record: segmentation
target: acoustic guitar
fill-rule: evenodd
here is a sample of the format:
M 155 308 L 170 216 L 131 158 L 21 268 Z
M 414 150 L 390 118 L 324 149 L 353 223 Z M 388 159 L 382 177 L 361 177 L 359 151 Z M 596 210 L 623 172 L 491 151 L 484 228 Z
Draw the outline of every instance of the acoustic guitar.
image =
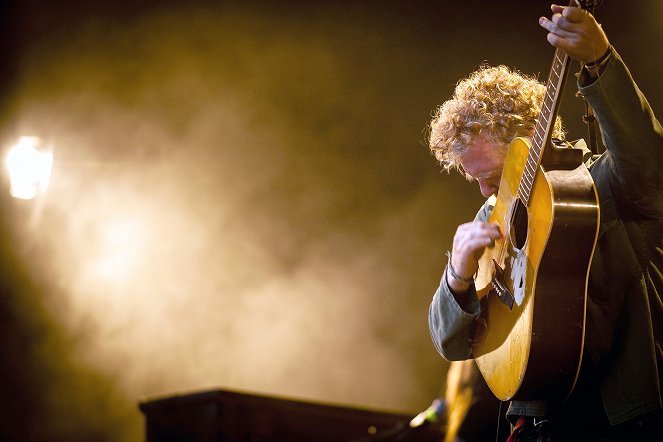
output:
M 563 400 L 574 389 L 583 353 L 587 282 L 590 264 L 598 234 L 599 218 L 598 198 L 590 173 L 582 161 L 582 151 L 571 147 L 556 146 L 551 137 L 569 67 L 569 56 L 557 48 L 547 81 L 546 93 L 532 139 L 516 138 L 509 146 L 494 208 L 488 222 L 498 222 L 504 237 L 486 250 L 480 259 L 475 285 L 483 306 L 475 331 L 473 342 L 473 355 L 482 374 L 492 391 L 500 400 L 523 399 Z

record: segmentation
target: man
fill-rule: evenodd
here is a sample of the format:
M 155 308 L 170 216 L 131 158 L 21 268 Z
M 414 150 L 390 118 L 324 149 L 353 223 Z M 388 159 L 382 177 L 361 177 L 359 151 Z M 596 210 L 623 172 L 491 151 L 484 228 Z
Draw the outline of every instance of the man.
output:
M 571 397 L 560 406 L 544 401 L 512 401 L 507 414 L 515 429 L 509 440 L 543 440 L 566 441 L 580 440 L 635 441 L 663 440 L 663 418 L 661 393 L 663 373 L 663 130 L 623 62 L 592 15 L 578 8 L 553 5 L 551 19 L 543 17 L 538 21 L 547 32 L 548 42 L 584 64 L 578 78 L 578 89 L 594 110 L 607 150 L 599 159 L 586 158 L 598 192 L 600 208 L 600 226 L 589 278 L 584 357 L 578 382 Z M 478 184 L 485 198 L 498 193 L 507 146 L 513 138 L 531 136 L 541 104 L 545 87 L 533 79 L 502 66 L 495 68 L 483 67 L 458 84 L 453 97 L 438 108 L 430 126 L 430 149 L 446 169 L 456 168 Z M 459 226 L 454 237 L 450 258 L 429 310 L 429 326 L 436 348 L 448 360 L 472 359 L 472 338 L 481 307 L 473 282 L 481 253 L 503 234 L 497 225 L 486 223 L 492 207 L 490 198 L 473 221 Z M 559 120 L 552 135 L 560 139 L 563 135 Z

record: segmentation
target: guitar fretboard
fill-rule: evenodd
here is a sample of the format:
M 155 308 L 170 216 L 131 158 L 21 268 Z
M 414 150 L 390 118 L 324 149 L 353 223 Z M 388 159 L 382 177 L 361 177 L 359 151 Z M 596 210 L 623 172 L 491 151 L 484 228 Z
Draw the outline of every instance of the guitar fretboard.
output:
M 548 76 L 546 90 L 540 114 L 537 120 L 528 156 L 517 193 L 522 202 L 528 206 L 536 172 L 540 165 L 544 149 L 549 143 L 552 137 L 552 133 L 561 100 L 561 96 L 569 66 L 569 56 L 562 49 L 557 49 L 553 61 L 551 69 Z

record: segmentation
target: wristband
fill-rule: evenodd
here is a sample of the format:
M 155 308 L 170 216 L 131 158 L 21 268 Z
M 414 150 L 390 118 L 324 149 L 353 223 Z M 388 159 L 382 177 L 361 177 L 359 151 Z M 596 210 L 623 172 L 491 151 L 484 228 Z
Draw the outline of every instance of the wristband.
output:
M 448 262 L 447 269 L 453 278 L 457 280 L 466 284 L 471 284 L 475 281 L 473 276 L 468 278 L 463 277 L 457 273 L 452 264 L 451 253 L 452 252 L 447 251 L 446 254 L 448 258 Z
M 595 69 L 601 67 L 607 63 L 610 60 L 612 52 L 612 46 L 608 46 L 608 48 L 604 54 L 600 57 L 594 61 L 584 64 L 585 68 L 591 69 Z

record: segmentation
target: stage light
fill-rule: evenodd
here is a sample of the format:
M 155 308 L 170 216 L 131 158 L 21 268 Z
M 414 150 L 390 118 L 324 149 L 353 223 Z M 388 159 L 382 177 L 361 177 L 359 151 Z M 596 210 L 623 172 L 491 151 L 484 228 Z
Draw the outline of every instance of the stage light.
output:
M 10 193 L 12 197 L 26 200 L 33 199 L 47 190 L 52 168 L 53 160 L 53 152 L 51 147 L 46 145 L 41 138 L 33 136 L 24 136 L 19 138 L 17 144 L 11 148 L 7 155 L 6 164 L 9 173 L 10 187 Z

